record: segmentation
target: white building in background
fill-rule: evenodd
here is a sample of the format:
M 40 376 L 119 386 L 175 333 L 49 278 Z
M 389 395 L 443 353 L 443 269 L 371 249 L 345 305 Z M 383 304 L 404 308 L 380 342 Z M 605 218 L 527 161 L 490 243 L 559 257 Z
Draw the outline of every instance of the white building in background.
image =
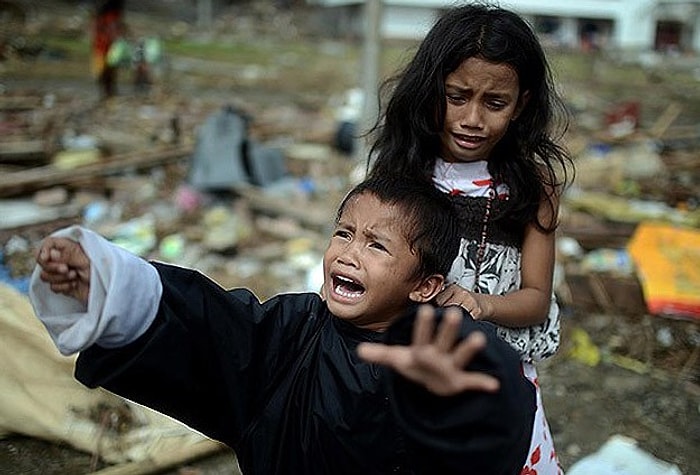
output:
M 572 48 L 607 48 L 629 50 L 643 50 L 700 52 L 700 0 L 575 0 L 571 1 L 555 0 L 501 0 L 494 3 L 517 12 L 529 21 L 544 40 L 556 46 Z M 426 33 L 441 10 L 456 2 L 442 0 L 383 0 L 382 33 L 386 39 L 419 39 Z M 360 34 L 362 30 L 362 2 L 350 0 L 306 0 L 310 3 L 327 8 L 326 26 L 331 27 L 341 34 Z

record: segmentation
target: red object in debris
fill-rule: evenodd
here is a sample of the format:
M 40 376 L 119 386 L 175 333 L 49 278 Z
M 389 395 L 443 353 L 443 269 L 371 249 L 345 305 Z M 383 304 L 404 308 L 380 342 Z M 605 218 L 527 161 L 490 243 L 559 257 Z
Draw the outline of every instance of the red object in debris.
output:
M 605 125 L 610 126 L 615 124 L 626 123 L 632 124 L 635 129 L 638 127 L 640 120 L 640 106 L 638 102 L 626 102 L 616 106 L 605 114 Z

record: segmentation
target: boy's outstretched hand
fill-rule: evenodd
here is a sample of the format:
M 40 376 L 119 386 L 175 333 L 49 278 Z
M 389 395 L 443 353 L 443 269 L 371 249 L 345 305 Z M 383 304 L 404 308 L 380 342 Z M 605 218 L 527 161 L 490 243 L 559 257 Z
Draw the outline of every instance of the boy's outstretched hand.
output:
M 486 346 L 486 337 L 482 332 L 472 332 L 465 340 L 459 341 L 462 313 L 458 308 L 447 308 L 439 326 L 435 332 L 435 310 L 427 304 L 419 308 L 413 330 L 412 344 L 408 346 L 373 343 L 363 343 L 358 346 L 359 356 L 367 361 L 391 367 L 406 378 L 424 386 L 433 393 L 443 396 L 451 396 L 467 390 L 476 390 L 494 392 L 500 387 L 497 379 L 484 373 L 467 371 L 463 370 L 474 356 Z
M 47 237 L 42 243 L 36 258 L 38 264 L 41 268 L 40 279 L 49 284 L 52 291 L 77 299 L 87 305 L 90 285 L 90 261 L 80 244 L 70 239 Z

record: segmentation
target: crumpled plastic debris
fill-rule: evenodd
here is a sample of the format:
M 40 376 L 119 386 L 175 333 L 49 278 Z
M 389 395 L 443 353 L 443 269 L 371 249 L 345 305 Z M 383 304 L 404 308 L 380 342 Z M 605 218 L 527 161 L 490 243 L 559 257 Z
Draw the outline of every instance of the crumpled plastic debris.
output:
M 660 460 L 638 447 L 636 440 L 622 435 L 614 435 L 597 451 L 581 459 L 573 464 L 567 472 L 567 475 L 651 475 L 683 475 L 676 465 Z
M 594 367 L 598 365 L 601 359 L 601 355 L 597 346 L 592 342 L 590 337 L 586 331 L 580 328 L 573 328 L 571 335 L 571 343 L 572 347 L 569 351 L 569 356 L 580 362 L 592 367 Z

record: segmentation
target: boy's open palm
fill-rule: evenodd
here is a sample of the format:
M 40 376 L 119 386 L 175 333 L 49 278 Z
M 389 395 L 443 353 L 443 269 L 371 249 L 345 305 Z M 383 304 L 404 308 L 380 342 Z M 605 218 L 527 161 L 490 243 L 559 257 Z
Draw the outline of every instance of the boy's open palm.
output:
M 36 258 L 38 264 L 41 268 L 40 279 L 48 284 L 53 292 L 72 297 L 87 305 L 90 283 L 90 261 L 80 244 L 70 239 L 47 237 L 42 243 Z
M 367 361 L 391 367 L 408 379 L 424 386 L 433 393 L 443 396 L 454 395 L 467 390 L 476 390 L 492 392 L 498 390 L 499 384 L 498 379 L 483 373 L 463 370 L 476 354 L 484 348 L 486 341 L 484 334 L 475 331 L 462 341 L 458 341 L 462 318 L 461 310 L 454 308 L 446 309 L 440 325 L 435 331 L 435 311 L 431 306 L 420 306 L 414 326 L 412 342 L 409 346 L 372 343 L 364 343 L 358 346 L 359 356 Z

